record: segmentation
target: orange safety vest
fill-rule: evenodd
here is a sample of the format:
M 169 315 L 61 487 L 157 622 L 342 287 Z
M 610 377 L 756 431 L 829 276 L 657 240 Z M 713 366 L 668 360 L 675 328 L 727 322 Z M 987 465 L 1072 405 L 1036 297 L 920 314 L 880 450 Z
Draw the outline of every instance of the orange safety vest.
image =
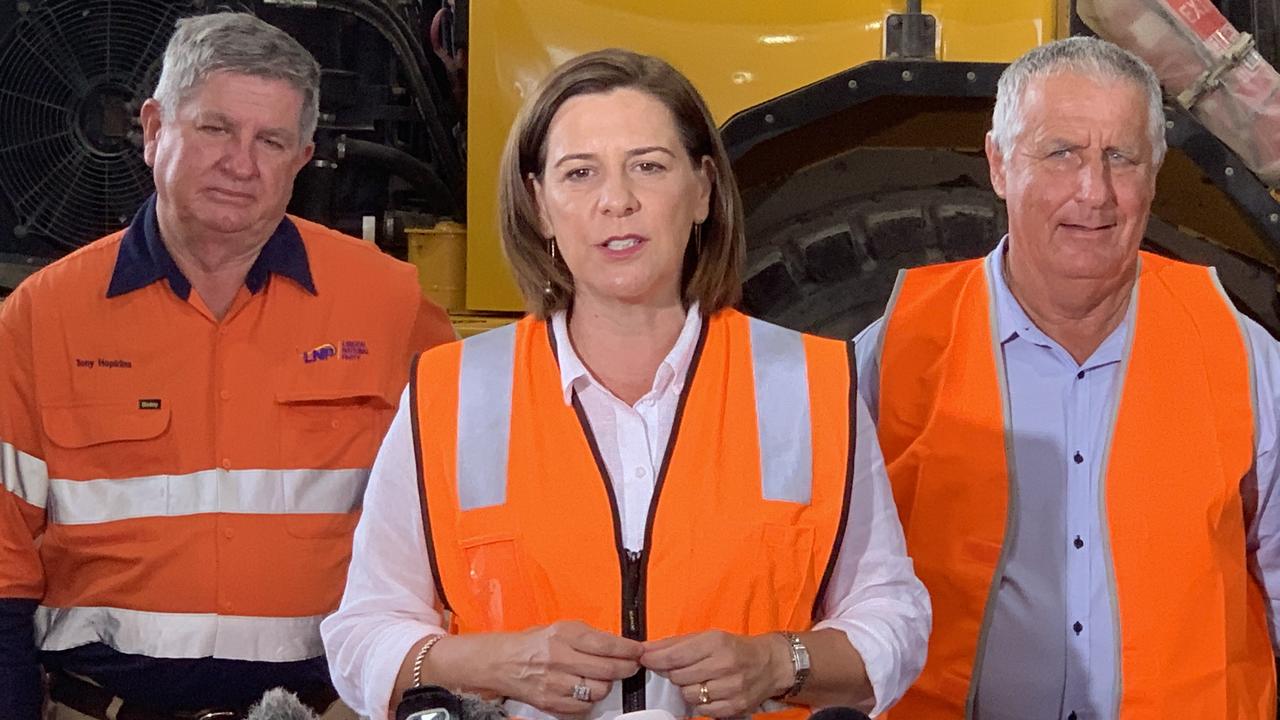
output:
M 1275 717 L 1275 675 L 1262 590 L 1247 569 L 1241 481 L 1254 460 L 1250 362 L 1243 332 L 1212 271 L 1143 253 L 1136 293 L 1136 316 L 1122 366 L 1122 385 L 1103 476 L 1101 522 L 1108 529 L 1113 603 L 1116 613 L 1118 673 L 1116 705 L 1107 716 L 1128 720 L 1179 716 L 1220 719 Z M 894 710 L 894 717 L 912 720 L 971 717 L 974 691 L 971 681 L 981 657 L 1005 554 L 1004 537 L 1017 508 L 1008 449 L 1013 447 L 1000 345 L 993 333 L 994 304 L 990 291 L 991 261 L 976 260 L 905 271 L 886 317 L 883 340 L 879 435 L 911 556 L 934 602 L 934 627 L 922 676 Z
M 530 318 L 421 355 L 410 390 L 428 549 L 439 595 L 453 614 L 458 633 L 513 631 L 573 618 L 603 630 L 641 640 L 715 629 L 741 634 L 809 629 L 834 564 L 847 513 L 853 452 L 852 363 L 845 343 L 800 334 L 725 309 L 705 321 L 649 510 L 644 551 L 635 556 L 624 549 L 614 492 L 580 402 L 565 403 L 550 325 Z M 644 708 L 644 675 L 623 682 L 624 709 Z M 778 715 L 802 718 L 808 711 L 796 706 Z

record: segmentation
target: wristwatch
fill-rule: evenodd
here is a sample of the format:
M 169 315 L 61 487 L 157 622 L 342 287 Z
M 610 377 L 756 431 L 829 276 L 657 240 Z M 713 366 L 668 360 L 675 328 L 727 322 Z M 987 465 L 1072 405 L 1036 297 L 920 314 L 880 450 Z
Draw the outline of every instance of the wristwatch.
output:
M 789 642 L 794 674 L 793 684 L 789 690 L 781 696 L 785 699 L 797 695 L 802 689 L 810 674 L 810 657 L 807 648 L 797 634 L 790 632 L 785 631 L 781 633 Z

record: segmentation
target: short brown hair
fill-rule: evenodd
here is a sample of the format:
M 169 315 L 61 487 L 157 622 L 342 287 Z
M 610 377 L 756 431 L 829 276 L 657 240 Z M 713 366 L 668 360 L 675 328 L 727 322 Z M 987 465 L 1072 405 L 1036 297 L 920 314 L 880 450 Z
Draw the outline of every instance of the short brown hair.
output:
M 564 63 L 546 78 L 535 95 L 522 108 L 507 139 L 499 173 L 499 217 L 503 248 L 530 312 L 543 320 L 556 311 L 569 309 L 573 296 L 573 280 L 562 260 L 550 256 L 547 239 L 541 233 L 538 209 L 527 180 L 530 176 L 541 177 L 546 160 L 546 140 L 553 117 L 569 98 L 627 88 L 643 91 L 663 103 L 671 113 L 685 149 L 695 166 L 708 157 L 714 169 L 708 215 L 701 227 L 701 243 L 688 243 L 681 281 L 682 300 L 687 308 L 696 300 L 705 315 L 735 304 L 741 296 L 741 277 L 745 246 L 741 200 L 718 129 L 701 96 L 688 80 L 664 60 L 622 49 L 608 49 L 585 54 Z

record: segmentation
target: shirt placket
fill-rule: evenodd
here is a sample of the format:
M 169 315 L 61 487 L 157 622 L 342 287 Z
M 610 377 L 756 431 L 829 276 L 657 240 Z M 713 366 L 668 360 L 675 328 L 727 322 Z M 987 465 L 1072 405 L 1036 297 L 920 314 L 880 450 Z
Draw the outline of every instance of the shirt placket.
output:
M 623 489 L 624 502 L 623 507 L 624 543 L 627 549 L 635 551 L 642 549 L 652 483 L 653 469 L 650 458 L 648 431 L 641 413 L 619 401 L 614 408 L 619 453 L 621 478 L 617 478 Z
M 1099 550 L 1093 531 L 1097 505 L 1096 498 L 1095 468 L 1099 467 L 1095 435 L 1088 425 L 1091 373 L 1078 368 L 1069 390 L 1066 405 L 1067 411 L 1065 461 L 1067 465 L 1066 510 L 1066 612 L 1065 625 L 1067 657 L 1062 717 L 1067 720 L 1085 720 L 1089 703 L 1090 634 L 1093 630 L 1089 612 L 1092 583 L 1090 555 Z

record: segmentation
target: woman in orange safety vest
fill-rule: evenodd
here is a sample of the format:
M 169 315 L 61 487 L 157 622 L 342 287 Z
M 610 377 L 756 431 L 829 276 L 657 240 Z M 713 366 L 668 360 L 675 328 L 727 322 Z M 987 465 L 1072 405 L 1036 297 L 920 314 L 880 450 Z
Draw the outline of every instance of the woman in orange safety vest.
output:
M 371 477 L 342 608 L 322 627 L 336 684 L 349 704 L 366 715 L 384 716 L 410 687 L 431 683 L 502 697 L 514 716 L 602 715 L 658 707 L 679 716 L 806 715 L 812 706 L 841 705 L 881 711 L 900 697 L 922 666 L 930 619 L 927 595 L 911 570 L 870 420 L 857 395 L 850 345 L 789 330 L 735 312 L 745 248 L 739 196 L 711 114 L 689 81 L 658 58 L 611 49 L 575 58 L 553 72 L 524 107 L 511 133 L 501 166 L 502 241 L 531 313 L 521 321 L 423 354 Z

